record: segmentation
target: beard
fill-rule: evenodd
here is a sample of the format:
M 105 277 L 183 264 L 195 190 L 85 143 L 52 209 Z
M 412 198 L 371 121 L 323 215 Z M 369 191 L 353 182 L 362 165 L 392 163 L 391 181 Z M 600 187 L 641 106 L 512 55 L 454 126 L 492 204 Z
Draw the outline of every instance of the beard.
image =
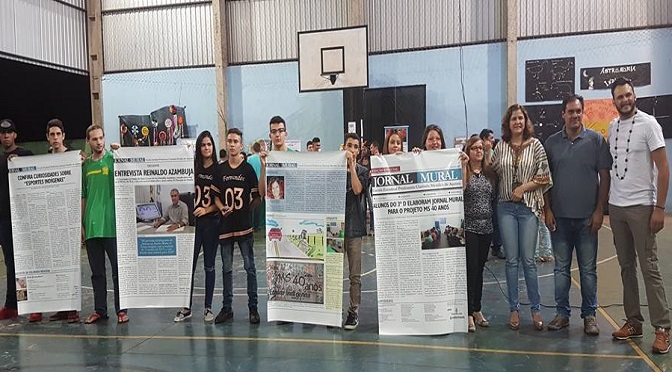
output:
M 629 117 L 633 115 L 636 109 L 635 101 L 633 101 L 632 104 L 621 105 L 621 106 L 617 108 L 620 115 L 625 117 Z M 625 106 L 630 106 L 630 109 L 628 110 L 624 110 L 623 107 Z

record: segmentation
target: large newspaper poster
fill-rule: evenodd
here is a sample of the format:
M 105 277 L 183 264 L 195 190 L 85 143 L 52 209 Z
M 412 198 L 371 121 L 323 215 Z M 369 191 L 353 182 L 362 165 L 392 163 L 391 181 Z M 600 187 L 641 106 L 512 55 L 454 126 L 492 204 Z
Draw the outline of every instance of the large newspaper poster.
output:
M 67 153 L 19 157 L 15 157 L 8 162 L 9 172 L 9 179 L 18 307 L 19 314 L 56 311 L 81 310 L 81 269 L 80 262 L 81 240 L 81 162 L 79 152 L 73 151 Z
M 115 198 L 120 296 L 121 308 L 185 307 L 189 305 L 195 230 L 193 213 L 194 199 L 194 154 L 192 148 L 185 145 L 160 147 L 122 147 L 115 152 Z
M 345 225 L 346 157 L 345 152 L 305 153 L 271 151 L 267 157 L 266 178 L 266 229 L 267 235 L 266 246 L 268 294 L 268 321 L 287 321 L 340 327 L 342 320 L 343 270 L 343 245 Z
M 466 259 L 463 234 L 463 205 L 462 172 L 457 148 L 435 151 L 425 151 L 419 154 L 402 154 L 371 157 L 372 168 L 371 172 L 372 194 L 376 231 L 375 238 L 378 296 L 379 333 L 389 335 L 433 335 L 467 331 Z

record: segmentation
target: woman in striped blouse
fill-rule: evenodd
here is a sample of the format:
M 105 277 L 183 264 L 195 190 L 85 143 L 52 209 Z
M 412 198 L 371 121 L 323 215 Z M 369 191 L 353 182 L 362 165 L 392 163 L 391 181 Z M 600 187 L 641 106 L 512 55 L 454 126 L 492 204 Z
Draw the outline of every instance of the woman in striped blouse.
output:
M 518 290 L 518 263 L 522 263 L 534 327 L 538 330 L 543 330 L 543 322 L 540 312 L 540 298 L 537 275 L 537 270 L 534 255 L 538 237 L 538 222 L 543 210 L 543 193 L 552 187 L 552 183 L 546 154 L 540 141 L 533 137 L 533 128 L 526 110 L 517 103 L 507 109 L 502 121 L 502 142 L 494 149 L 493 166 L 499 177 L 498 219 L 506 258 L 506 277 L 510 309 L 509 328 L 516 330 L 520 325 Z

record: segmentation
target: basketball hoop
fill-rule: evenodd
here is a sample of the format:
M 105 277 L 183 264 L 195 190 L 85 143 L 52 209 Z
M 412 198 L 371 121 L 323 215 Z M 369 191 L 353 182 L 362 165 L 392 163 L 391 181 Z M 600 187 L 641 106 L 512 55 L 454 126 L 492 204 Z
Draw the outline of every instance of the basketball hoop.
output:
M 331 85 L 334 85 L 336 82 L 338 78 L 339 74 L 335 73 L 325 73 L 327 74 L 322 74 L 322 77 L 331 82 Z
M 299 60 L 299 92 L 329 90 L 368 86 L 368 47 L 367 30 L 366 26 L 340 28 L 298 32 Z

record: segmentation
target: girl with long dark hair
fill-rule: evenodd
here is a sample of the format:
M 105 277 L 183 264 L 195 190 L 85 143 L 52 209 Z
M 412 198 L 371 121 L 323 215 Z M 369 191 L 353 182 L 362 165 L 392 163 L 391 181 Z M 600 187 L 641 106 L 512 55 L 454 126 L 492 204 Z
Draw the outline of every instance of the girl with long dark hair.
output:
M 217 162 L 217 154 L 214 139 L 209 131 L 205 131 L 199 134 L 196 142 L 195 165 L 195 199 L 194 204 L 195 228 L 195 235 L 192 274 L 190 301 L 190 306 L 179 311 L 174 318 L 174 322 L 182 322 L 192 316 L 191 307 L 194 283 L 193 274 L 196 269 L 198 258 L 202 247 L 204 254 L 205 287 L 204 322 L 213 322 L 215 317 L 211 310 L 214 291 L 215 277 L 215 261 L 219 240 L 219 212 L 210 193 Z

